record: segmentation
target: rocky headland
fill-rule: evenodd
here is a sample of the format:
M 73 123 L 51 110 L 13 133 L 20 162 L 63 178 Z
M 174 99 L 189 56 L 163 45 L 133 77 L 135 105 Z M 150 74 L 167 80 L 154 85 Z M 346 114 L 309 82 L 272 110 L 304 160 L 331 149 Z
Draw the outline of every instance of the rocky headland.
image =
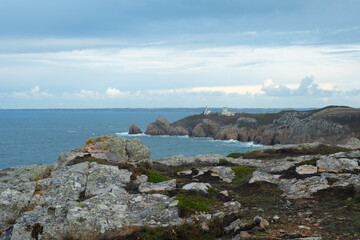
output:
M 211 137 L 215 139 L 224 140 L 232 139 L 245 142 L 252 141 L 257 144 L 269 145 L 282 144 L 293 144 L 319 142 L 330 144 L 346 143 L 353 137 L 360 138 L 360 109 L 346 107 L 330 106 L 325 108 L 308 111 L 283 111 L 278 113 L 260 114 L 255 114 L 239 113 L 232 116 L 224 116 L 220 114 L 215 114 L 205 115 L 203 114 L 190 116 L 177 121 L 171 124 L 165 119 L 160 117 L 154 122 L 149 124 L 145 133 L 151 135 L 167 135 L 176 136 L 187 135 L 191 137 Z
M 33 165 L 16 167 L 0 170 L 0 240 L 38 239 L 230 239 L 360 239 L 360 140 L 353 138 L 344 145 L 332 145 L 319 143 L 284 145 L 278 145 L 244 153 L 233 153 L 226 157 L 214 154 L 189 157 L 175 156 L 154 161 L 150 161 L 150 150 L 137 139 L 128 140 L 111 135 L 89 138 L 85 145 L 66 153 L 61 153 L 57 162 L 51 165 Z

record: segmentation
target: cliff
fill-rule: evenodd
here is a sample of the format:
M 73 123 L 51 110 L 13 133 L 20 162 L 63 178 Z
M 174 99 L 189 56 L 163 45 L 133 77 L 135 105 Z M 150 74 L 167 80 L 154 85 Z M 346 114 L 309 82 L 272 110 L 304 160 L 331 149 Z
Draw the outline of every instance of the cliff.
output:
M 180 155 L 149 162 L 149 149 L 136 139 L 130 140 L 109 135 L 100 137 L 90 138 L 85 145 L 66 153 L 61 154 L 57 162 L 51 165 L 33 165 L 16 167 L 0 170 L 0 239 L 26 240 L 37 239 L 126 239 L 299 239 L 355 239 L 359 238 L 360 200 L 360 140 L 353 139 L 344 145 L 327 145 L 320 143 L 293 145 L 279 145 L 245 153 L 233 153 L 227 157 L 214 154 L 186 157 Z
M 211 115 L 195 115 L 187 117 L 170 124 L 164 119 L 159 117 L 157 121 L 148 125 L 146 134 L 155 135 L 187 135 L 191 137 L 211 137 L 215 139 L 224 140 L 232 139 L 242 141 L 252 141 L 258 144 L 270 145 L 279 144 L 288 144 L 303 143 L 320 142 L 333 144 L 344 143 L 353 137 L 360 138 L 360 109 L 345 107 L 330 106 L 322 109 L 307 111 L 283 111 L 279 113 L 259 114 L 252 114 L 240 113 L 233 116 L 224 116 L 215 114 Z

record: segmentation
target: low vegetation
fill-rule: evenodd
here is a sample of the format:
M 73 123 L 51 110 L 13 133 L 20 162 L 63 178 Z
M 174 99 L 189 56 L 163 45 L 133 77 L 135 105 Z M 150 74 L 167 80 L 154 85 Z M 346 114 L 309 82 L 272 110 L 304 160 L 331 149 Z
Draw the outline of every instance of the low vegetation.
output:
M 161 173 L 155 170 L 151 170 L 147 172 L 148 180 L 150 182 L 157 183 L 167 181 L 172 179 L 172 178 L 162 175 Z
M 176 200 L 178 200 L 179 201 L 177 206 L 186 212 L 194 213 L 197 212 L 209 212 L 213 210 L 219 203 L 215 200 L 207 198 L 207 197 L 196 194 L 189 194 L 181 193 L 176 196 Z

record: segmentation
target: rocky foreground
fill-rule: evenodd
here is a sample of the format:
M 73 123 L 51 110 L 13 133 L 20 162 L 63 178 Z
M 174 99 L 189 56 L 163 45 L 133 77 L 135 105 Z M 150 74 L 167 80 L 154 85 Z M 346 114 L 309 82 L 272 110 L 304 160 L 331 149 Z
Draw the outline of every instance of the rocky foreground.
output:
M 191 157 L 175 156 L 151 162 L 149 149 L 136 139 L 128 140 L 114 136 L 103 136 L 89 139 L 86 144 L 67 153 L 60 154 L 58 161 L 51 165 L 36 165 L 22 166 L 0 170 L 0 239 L 176 239 L 360 239 L 360 144 L 358 139 L 354 139 L 343 145 L 327 145 L 320 143 L 293 145 L 279 145 L 245 153 L 234 153 L 226 157 L 218 155 L 204 155 Z
M 223 116 L 219 114 L 202 115 L 204 114 L 190 116 L 170 124 L 166 119 L 160 117 L 154 122 L 149 124 L 145 133 L 151 135 L 169 135 L 174 136 L 183 135 L 187 135 L 191 137 L 211 137 L 215 139 L 226 140 L 232 139 L 242 141 L 252 141 L 258 144 L 268 145 L 281 144 L 294 144 L 320 142 L 330 144 L 345 143 L 353 137 L 360 138 L 360 109 L 345 107 L 330 106 L 325 108 L 309 111 L 283 111 L 279 113 L 263 114 L 255 114 L 239 113 L 234 116 Z

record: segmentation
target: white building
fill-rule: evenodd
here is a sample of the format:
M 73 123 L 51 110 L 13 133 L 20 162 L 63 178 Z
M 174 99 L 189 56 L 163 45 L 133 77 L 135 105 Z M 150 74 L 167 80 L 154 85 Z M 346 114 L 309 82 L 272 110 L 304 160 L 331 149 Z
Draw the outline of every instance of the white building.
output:
M 227 107 L 223 107 L 222 112 L 221 114 L 225 116 L 234 116 L 235 114 L 235 112 L 229 112 Z
M 206 107 L 204 111 L 203 112 L 204 115 L 208 115 L 212 112 Z

